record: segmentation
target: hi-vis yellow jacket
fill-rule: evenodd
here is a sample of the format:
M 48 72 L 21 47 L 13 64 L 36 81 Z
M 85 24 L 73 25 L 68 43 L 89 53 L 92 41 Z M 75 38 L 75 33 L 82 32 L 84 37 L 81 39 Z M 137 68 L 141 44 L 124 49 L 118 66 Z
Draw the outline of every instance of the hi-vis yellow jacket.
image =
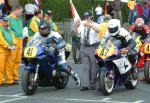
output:
M 35 36 L 33 35 L 39 31 L 38 29 L 39 23 L 39 22 L 37 17 L 35 16 L 29 21 L 28 28 L 29 36 Z
M 14 44 L 16 44 L 15 36 L 13 32 L 12 32 L 10 28 L 8 30 L 4 29 L 1 25 L 0 27 L 0 48 L 8 49 L 9 47 L 10 46 Z

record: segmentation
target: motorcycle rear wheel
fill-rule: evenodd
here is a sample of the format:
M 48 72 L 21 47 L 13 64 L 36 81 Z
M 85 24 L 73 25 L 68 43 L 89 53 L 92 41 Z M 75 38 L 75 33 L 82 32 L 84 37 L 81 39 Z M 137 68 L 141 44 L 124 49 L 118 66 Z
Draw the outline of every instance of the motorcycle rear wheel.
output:
M 133 72 L 130 72 L 133 74 L 129 75 L 130 77 L 130 79 L 123 85 L 128 89 L 135 89 L 138 83 L 137 72 L 137 67 L 136 69 L 135 67 Z M 135 73 L 137 74 L 134 74 Z M 134 77 L 133 78 L 133 76 L 134 76 Z
M 144 73 L 145 77 L 145 81 L 149 84 L 150 84 L 150 61 L 146 61 L 148 62 L 145 62 Z
M 38 83 L 37 82 L 33 83 L 34 78 L 35 74 L 36 73 L 29 71 L 31 70 L 24 70 L 22 74 L 22 79 L 21 83 L 22 87 L 23 90 L 26 95 L 32 95 L 36 92 L 38 85 Z
M 61 76 L 58 77 L 57 75 L 54 81 L 54 85 L 56 89 L 62 89 L 66 88 L 67 85 L 69 80 L 69 75 L 65 72 L 61 72 Z

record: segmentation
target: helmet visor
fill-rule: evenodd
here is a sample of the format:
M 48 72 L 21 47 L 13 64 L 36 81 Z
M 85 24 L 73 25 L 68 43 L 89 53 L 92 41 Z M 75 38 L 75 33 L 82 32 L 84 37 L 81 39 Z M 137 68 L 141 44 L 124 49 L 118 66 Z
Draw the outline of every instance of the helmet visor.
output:
M 48 36 L 50 32 L 49 28 L 40 28 L 39 30 L 40 34 L 44 37 L 47 37 Z
M 113 28 L 108 28 L 109 33 L 116 33 L 118 30 L 118 26 Z

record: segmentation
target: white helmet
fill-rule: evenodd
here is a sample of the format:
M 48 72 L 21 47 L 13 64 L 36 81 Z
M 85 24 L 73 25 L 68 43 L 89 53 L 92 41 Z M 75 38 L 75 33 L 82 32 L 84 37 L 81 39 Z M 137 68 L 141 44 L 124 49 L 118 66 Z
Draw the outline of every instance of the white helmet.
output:
M 109 34 L 112 34 L 110 35 L 115 36 L 119 33 L 121 26 L 120 20 L 116 19 L 111 19 L 108 23 L 108 30 Z

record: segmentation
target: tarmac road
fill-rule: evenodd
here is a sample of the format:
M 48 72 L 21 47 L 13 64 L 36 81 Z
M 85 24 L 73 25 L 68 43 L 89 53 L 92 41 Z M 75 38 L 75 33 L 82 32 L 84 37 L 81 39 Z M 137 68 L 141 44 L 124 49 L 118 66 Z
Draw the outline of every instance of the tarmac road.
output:
M 87 91 L 83 92 L 83 91 L 81 92 L 79 88 L 76 87 L 74 81 L 70 77 L 69 83 L 66 89 L 60 90 L 55 89 L 54 87 L 38 88 L 37 93 L 36 91 L 35 95 L 30 96 L 26 96 L 23 92 L 21 86 L 22 85 L 16 85 L 9 87 L 0 87 L 0 103 L 150 103 L 150 85 L 145 83 L 146 82 L 139 82 L 137 88 L 134 90 L 129 90 L 125 89 L 125 87 L 116 88 L 110 96 L 103 96 L 101 92 L 97 90 L 92 91 L 92 90 Z M 78 72 L 81 79 L 82 81 L 82 76 L 83 74 L 82 69 L 82 65 L 80 64 L 73 64 L 70 60 L 70 65 L 72 66 L 74 70 Z M 20 69 L 20 76 L 23 69 L 23 65 L 21 65 L 19 71 Z

